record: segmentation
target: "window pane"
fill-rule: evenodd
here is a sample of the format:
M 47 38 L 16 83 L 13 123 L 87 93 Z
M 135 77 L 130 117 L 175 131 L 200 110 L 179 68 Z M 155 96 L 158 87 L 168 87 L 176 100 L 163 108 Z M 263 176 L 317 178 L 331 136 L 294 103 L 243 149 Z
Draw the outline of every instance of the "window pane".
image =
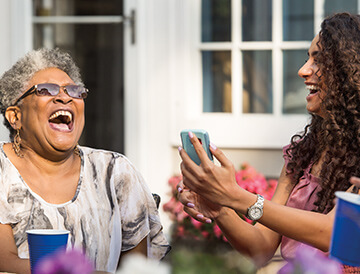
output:
M 272 0 L 242 0 L 242 41 L 272 41 Z
M 306 96 L 308 92 L 305 87 L 304 81 L 305 80 L 298 76 L 297 72 L 304 63 L 304 61 L 307 57 L 307 50 L 287 50 L 283 52 L 283 91 L 283 113 L 287 114 L 291 114 L 298 113 L 303 114 L 307 113 L 306 108 Z
M 358 13 L 358 9 L 357 6 L 358 0 L 348 0 L 344 1 L 334 0 L 326 0 L 325 3 L 325 16 L 329 15 L 336 12 L 348 12 L 356 14 Z
M 308 40 L 312 40 L 314 36 L 314 0 L 301 0 L 303 1 L 295 0 L 283 0 L 283 41 Z
M 203 112 L 231 112 L 231 55 L 230 51 L 203 51 L 202 54 L 203 78 Z
M 272 98 L 272 60 L 271 51 L 244 51 L 243 54 L 243 113 L 272 113 L 273 109 Z
M 231 0 L 202 0 L 202 14 L 201 18 L 202 36 L 202 42 L 231 41 Z
M 85 15 L 122 15 L 122 1 L 116 0 L 65 0 L 33 0 L 33 9 L 36 16 L 57 15 L 62 16 Z

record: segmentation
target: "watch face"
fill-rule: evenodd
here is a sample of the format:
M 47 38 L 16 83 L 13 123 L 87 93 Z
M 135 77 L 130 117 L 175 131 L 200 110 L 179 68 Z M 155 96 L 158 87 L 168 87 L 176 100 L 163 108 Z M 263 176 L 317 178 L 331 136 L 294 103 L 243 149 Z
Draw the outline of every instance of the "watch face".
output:
M 263 210 L 259 207 L 254 207 L 250 208 L 248 215 L 250 216 L 252 220 L 259 220 L 257 219 L 261 218 L 262 214 L 263 214 Z

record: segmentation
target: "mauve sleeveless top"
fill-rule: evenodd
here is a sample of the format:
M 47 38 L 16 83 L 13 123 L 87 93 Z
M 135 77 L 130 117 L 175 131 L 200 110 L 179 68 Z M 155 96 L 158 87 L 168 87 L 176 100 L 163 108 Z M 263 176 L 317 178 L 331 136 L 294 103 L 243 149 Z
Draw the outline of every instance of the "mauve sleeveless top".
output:
M 312 167 L 311 163 L 308 168 L 304 170 L 304 175 L 300 178 L 299 182 L 293 189 L 290 195 L 286 204 L 287 206 L 291 207 L 310 211 L 315 209 L 314 203 L 317 198 L 317 193 L 321 190 L 320 183 L 320 178 L 315 176 L 310 173 Z M 281 246 L 281 254 L 283 258 L 287 261 L 294 259 L 297 248 L 307 245 L 300 242 L 289 238 L 282 235 Z M 345 273 L 360 274 L 360 267 L 355 267 L 344 265 L 342 265 L 342 273 L 345 274 Z M 289 160 L 288 156 L 286 152 L 290 145 L 288 145 L 283 148 L 283 154 L 286 166 Z M 310 247 L 319 251 L 319 250 L 315 248 L 310 246 Z M 323 253 L 327 255 L 330 253 Z
M 286 204 L 287 206 L 291 207 L 305 210 L 310 211 L 316 208 L 313 203 L 317 200 L 317 193 L 321 190 L 320 183 L 320 179 L 310 173 L 312 165 L 311 163 L 304 171 L 304 175 L 300 178 L 299 182 L 293 189 L 290 195 Z M 305 244 L 287 237 L 282 236 L 281 245 L 281 254 L 284 259 L 288 261 L 294 258 L 295 256 L 296 249 Z M 286 151 L 290 145 L 288 145 L 283 148 L 283 153 L 286 166 L 289 160 L 285 151 Z

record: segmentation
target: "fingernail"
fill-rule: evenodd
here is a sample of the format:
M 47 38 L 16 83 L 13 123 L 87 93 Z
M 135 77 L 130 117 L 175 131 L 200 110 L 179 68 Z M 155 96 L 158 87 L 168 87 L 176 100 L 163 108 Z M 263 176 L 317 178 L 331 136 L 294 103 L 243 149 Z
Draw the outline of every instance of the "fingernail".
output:
M 200 219 L 204 218 L 205 217 L 201 214 L 197 214 L 196 217 Z
M 213 150 L 216 150 L 217 149 L 216 145 L 210 142 L 210 145 Z
M 180 145 L 178 148 L 179 153 L 182 149 L 182 147 Z
M 189 202 L 188 204 L 187 202 L 187 206 L 191 208 L 195 207 L 195 205 L 194 204 Z
M 181 192 L 182 190 L 182 188 L 180 187 L 178 187 L 178 192 Z
M 190 130 L 188 134 L 190 138 L 193 138 L 193 134 Z
M 209 224 L 213 222 L 212 221 L 211 219 L 207 219 L 205 222 Z

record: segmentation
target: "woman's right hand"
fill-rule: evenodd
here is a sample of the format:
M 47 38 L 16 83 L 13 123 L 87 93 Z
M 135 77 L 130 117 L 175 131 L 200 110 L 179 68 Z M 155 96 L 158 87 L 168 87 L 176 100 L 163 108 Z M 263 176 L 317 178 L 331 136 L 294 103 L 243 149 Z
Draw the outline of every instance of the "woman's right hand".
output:
M 188 214 L 193 218 L 201 222 L 207 223 L 211 223 L 213 221 L 210 219 L 216 219 L 220 214 L 222 207 L 207 200 L 198 194 L 190 190 L 184 185 L 183 180 L 177 185 L 178 193 L 178 198 L 180 202 L 184 205 L 184 211 Z
M 197 193 L 207 200 L 225 207 L 236 209 L 240 208 L 240 213 L 245 213 L 249 205 L 253 203 L 255 199 L 253 194 L 248 195 L 247 191 L 243 189 L 237 184 L 235 176 L 235 169 L 232 163 L 222 152 L 222 151 L 212 144 L 210 146 L 210 150 L 214 157 L 218 160 L 220 165 L 215 165 L 209 158 L 196 136 L 190 132 L 189 137 L 194 148 L 202 164 L 198 165 L 192 160 L 183 148 L 179 147 L 179 153 L 182 160 L 180 166 L 184 184 L 187 188 Z

